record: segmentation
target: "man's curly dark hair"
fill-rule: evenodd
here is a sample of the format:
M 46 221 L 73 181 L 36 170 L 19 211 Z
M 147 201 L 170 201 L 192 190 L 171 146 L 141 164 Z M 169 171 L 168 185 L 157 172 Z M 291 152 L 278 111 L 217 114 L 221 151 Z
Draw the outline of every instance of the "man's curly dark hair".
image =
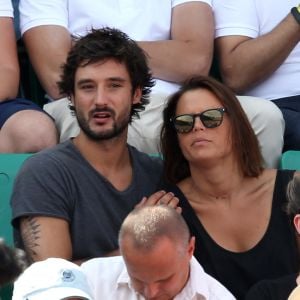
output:
M 77 69 L 80 67 L 95 63 L 109 59 L 114 59 L 119 62 L 125 64 L 131 80 L 133 94 L 136 88 L 141 88 L 142 92 L 141 102 L 133 105 L 132 106 L 130 122 L 133 117 L 139 118 L 139 112 L 145 110 L 145 105 L 149 103 L 149 94 L 154 85 L 154 81 L 147 63 L 147 58 L 145 52 L 139 47 L 135 41 L 131 39 L 124 33 L 119 30 L 106 27 L 101 29 L 92 29 L 86 36 L 77 38 L 75 39 L 75 43 L 68 55 L 66 63 L 62 67 L 63 70 L 61 79 L 58 83 L 59 88 L 61 93 L 69 96 L 74 95 L 75 74 Z M 70 108 L 74 110 L 74 106 Z

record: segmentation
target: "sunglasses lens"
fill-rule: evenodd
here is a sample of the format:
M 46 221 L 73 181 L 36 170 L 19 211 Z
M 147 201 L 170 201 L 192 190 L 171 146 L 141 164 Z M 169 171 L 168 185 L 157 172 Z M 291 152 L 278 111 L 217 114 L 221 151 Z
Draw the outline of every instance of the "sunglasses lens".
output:
M 183 115 L 179 116 L 178 115 L 175 119 L 174 117 L 174 126 L 177 132 L 182 133 L 186 133 L 190 132 L 193 128 L 193 116 L 191 115 Z
M 217 127 L 221 125 L 223 119 L 223 115 L 222 111 L 214 109 L 210 110 L 209 110 L 202 113 L 200 118 L 203 123 L 205 127 L 209 128 L 213 128 Z

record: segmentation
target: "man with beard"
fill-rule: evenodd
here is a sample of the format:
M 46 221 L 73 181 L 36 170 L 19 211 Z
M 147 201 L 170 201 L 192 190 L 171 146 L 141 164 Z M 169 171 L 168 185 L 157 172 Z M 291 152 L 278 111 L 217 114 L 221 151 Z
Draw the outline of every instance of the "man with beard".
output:
M 157 191 L 161 176 L 161 161 L 138 151 L 126 143 L 128 125 L 134 117 L 138 117 L 139 113 L 147 104 L 153 81 L 143 50 L 125 34 L 118 30 L 107 28 L 93 30 L 83 38 L 78 39 L 70 51 L 66 62 L 63 66 L 62 76 L 59 85 L 61 92 L 67 95 L 70 101 L 70 107 L 77 117 L 81 130 L 78 136 L 51 149 L 38 153 L 26 161 L 16 179 L 12 198 L 13 224 L 16 229 L 16 241 L 19 246 L 23 247 L 33 261 L 45 259 L 49 257 L 59 257 L 79 262 L 92 257 L 112 255 L 118 253 L 118 232 L 122 222 L 129 212 L 142 200 L 142 204 L 152 204 L 158 201 L 176 206 L 178 199 L 171 194 L 160 191 L 149 198 L 145 198 Z

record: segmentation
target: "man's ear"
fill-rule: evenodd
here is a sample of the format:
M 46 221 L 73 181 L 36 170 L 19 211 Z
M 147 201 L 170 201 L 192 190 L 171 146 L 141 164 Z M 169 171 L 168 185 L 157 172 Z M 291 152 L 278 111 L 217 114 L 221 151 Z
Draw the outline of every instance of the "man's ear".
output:
M 139 86 L 137 89 L 136 87 L 135 93 L 134 91 L 132 102 L 133 104 L 137 104 L 141 102 L 142 92 L 142 90 Z
M 193 235 L 190 239 L 188 247 L 188 253 L 191 259 L 192 255 L 193 256 L 195 248 L 195 238 Z
M 300 235 L 300 214 L 296 214 L 293 221 L 294 223 L 295 228 L 298 234 Z

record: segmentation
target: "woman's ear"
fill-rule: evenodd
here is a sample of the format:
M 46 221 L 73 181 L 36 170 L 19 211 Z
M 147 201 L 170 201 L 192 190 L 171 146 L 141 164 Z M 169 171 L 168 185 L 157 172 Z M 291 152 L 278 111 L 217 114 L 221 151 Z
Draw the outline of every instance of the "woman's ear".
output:
M 300 235 L 300 214 L 296 214 L 293 221 L 294 223 L 295 228 L 298 234 Z

